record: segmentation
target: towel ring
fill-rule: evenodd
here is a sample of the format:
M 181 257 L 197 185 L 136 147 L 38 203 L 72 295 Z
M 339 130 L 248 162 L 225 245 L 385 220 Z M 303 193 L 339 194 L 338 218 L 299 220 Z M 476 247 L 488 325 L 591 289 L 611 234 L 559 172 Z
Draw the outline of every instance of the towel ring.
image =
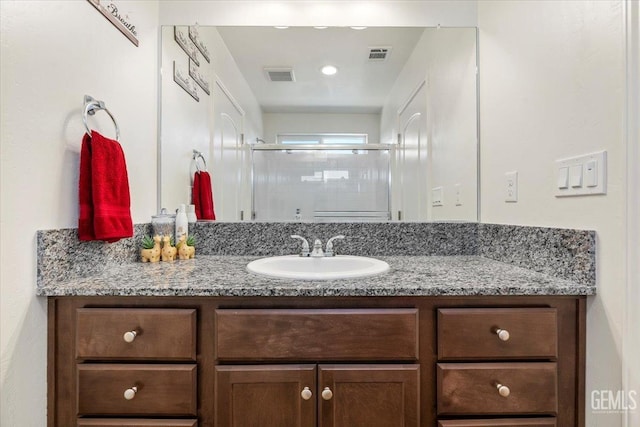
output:
M 195 163 L 195 166 L 198 172 L 201 172 L 201 170 L 198 166 L 198 158 L 201 159 L 204 166 L 204 170 L 207 171 L 207 167 L 205 158 L 201 152 L 194 149 L 193 152 L 193 159 Z
M 116 140 L 120 141 L 119 140 L 120 130 L 119 132 L 119 127 L 114 117 L 111 113 L 106 107 L 104 102 L 96 100 L 92 97 L 88 95 L 85 95 L 84 100 L 84 106 L 83 121 L 88 134 L 91 135 L 91 130 L 88 125 L 88 115 L 94 116 L 97 110 L 101 110 L 105 111 L 113 121 L 115 128 L 116 136 Z

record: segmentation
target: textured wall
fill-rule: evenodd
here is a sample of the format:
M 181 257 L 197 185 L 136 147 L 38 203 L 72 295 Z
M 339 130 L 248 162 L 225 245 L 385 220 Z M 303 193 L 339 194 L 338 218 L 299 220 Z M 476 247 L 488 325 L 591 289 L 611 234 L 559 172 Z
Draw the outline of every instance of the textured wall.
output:
M 591 409 L 590 394 L 592 390 L 621 390 L 621 364 L 625 269 L 625 144 L 623 139 L 625 82 L 623 1 L 478 1 L 478 23 L 480 30 L 481 190 L 481 221 L 493 223 L 591 229 L 597 232 L 597 273 L 598 295 L 588 300 L 587 375 L 587 426 L 621 426 L 621 412 L 599 413 Z M 554 160 L 605 149 L 608 153 L 608 194 L 603 196 L 554 198 Z M 518 171 L 518 203 L 504 202 L 505 172 Z
M 140 45 L 136 47 L 94 8 L 86 1 L 1 1 L 0 6 L 2 51 L 1 72 L 2 115 L 1 130 L 1 219 L 2 231 L 1 256 L 1 380 L 2 396 L 0 422 L 2 426 L 40 427 L 45 425 L 46 397 L 46 300 L 35 296 L 36 270 L 36 229 L 77 226 L 77 196 L 80 142 L 84 131 L 81 111 L 84 94 L 103 100 L 120 125 L 121 139 L 127 160 L 134 222 L 148 221 L 156 206 L 157 25 L 159 4 L 154 1 L 129 1 L 124 11 L 136 26 Z M 98 113 L 90 123 L 107 136 L 115 135 L 113 125 L 105 113 Z

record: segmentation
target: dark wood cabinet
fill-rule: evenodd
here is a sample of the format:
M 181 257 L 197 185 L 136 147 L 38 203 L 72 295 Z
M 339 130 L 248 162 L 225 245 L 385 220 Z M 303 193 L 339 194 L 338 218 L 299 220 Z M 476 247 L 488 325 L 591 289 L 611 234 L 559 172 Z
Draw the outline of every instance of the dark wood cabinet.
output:
M 348 297 L 79 297 L 49 297 L 48 324 L 48 427 L 396 427 L 510 427 L 585 427 L 585 296 Z
M 442 420 L 438 422 L 438 427 L 557 427 L 555 418 L 512 418 L 508 419 L 490 419 L 472 420 L 468 419 L 462 420 Z
M 76 355 L 78 359 L 89 360 L 150 360 L 173 361 L 196 361 L 196 314 L 194 309 L 180 309 L 82 308 L 77 310 Z
M 175 364 L 132 364 L 93 363 L 78 365 L 78 415 L 138 415 L 169 416 L 174 415 L 193 416 L 197 415 L 196 381 L 196 366 L 192 364 L 187 365 Z
M 197 420 L 186 420 L 164 419 L 124 419 L 120 418 L 106 419 L 79 419 L 76 427 L 197 427 L 198 425 Z
M 383 360 L 398 361 L 418 359 L 418 309 L 384 309 L 267 309 L 225 309 L 216 311 L 216 331 L 217 359 L 224 361 L 251 361 L 262 360 L 275 361 L 338 360 L 353 361 L 366 360 Z
M 324 427 L 418 427 L 420 418 L 419 403 L 419 390 L 420 374 L 419 365 L 381 365 L 320 365 L 318 369 L 319 413 L 319 426 Z
M 236 365 L 216 367 L 216 427 L 223 427 L 393 427 L 419 427 L 419 365 L 322 365 L 316 365 Z
M 521 359 L 555 360 L 557 356 L 557 312 L 555 308 L 543 307 L 530 308 L 521 307 L 517 308 L 460 308 L 440 309 L 437 314 L 438 344 L 438 359 L 444 361 L 467 360 L 498 360 Z
M 519 415 L 526 414 L 557 415 L 557 387 L 556 364 L 551 362 L 537 362 L 535 363 L 438 363 L 437 368 L 437 386 L 438 394 L 437 409 L 439 415 L 479 415 L 512 414 Z
M 215 427 L 316 427 L 316 365 L 285 365 L 233 366 L 217 366 L 215 385 L 216 406 Z

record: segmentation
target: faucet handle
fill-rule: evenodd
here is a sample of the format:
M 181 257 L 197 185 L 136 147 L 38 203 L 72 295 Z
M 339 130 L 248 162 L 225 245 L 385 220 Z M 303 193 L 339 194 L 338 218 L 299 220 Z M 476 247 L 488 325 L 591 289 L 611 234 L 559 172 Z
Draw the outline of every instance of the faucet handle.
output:
M 309 244 L 307 240 L 303 237 L 299 235 L 291 235 L 290 237 L 294 239 L 298 239 L 302 241 L 302 250 L 300 254 L 300 256 L 304 257 L 308 257 L 310 254 Z
M 328 240 L 326 245 L 325 256 L 335 256 L 335 254 L 333 250 L 333 240 L 339 239 L 343 239 L 346 237 L 343 235 L 338 235 L 333 237 Z

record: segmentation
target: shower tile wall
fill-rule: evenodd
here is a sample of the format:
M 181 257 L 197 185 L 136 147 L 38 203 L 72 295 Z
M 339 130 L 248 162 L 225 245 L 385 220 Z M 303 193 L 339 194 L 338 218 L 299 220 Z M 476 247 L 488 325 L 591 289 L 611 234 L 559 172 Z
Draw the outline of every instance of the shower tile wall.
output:
M 254 172 L 254 209 L 257 221 L 289 221 L 298 219 L 305 220 L 346 220 L 351 219 L 359 221 L 370 219 L 371 212 L 377 213 L 376 219 L 387 219 L 389 211 L 389 154 L 387 150 L 257 150 L 253 152 Z M 296 218 L 296 212 L 299 208 L 301 218 Z

